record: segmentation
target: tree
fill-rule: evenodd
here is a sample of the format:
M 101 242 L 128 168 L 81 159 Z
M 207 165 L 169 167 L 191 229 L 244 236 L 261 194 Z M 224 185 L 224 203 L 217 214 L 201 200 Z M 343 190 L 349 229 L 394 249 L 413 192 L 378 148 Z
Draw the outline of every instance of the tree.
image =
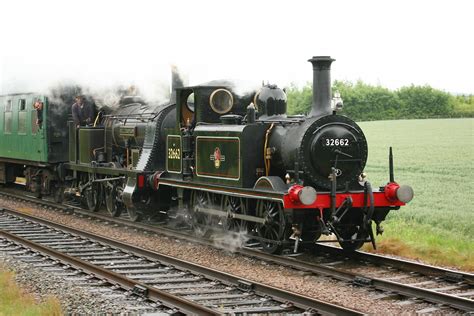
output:
M 288 114 L 306 114 L 310 112 L 312 101 L 312 86 L 309 82 L 303 88 L 299 88 L 293 84 L 286 90 L 288 103 Z
M 402 103 L 403 109 L 402 114 L 404 117 L 417 118 L 424 118 L 436 116 L 450 116 L 453 111 L 454 98 L 449 94 L 426 85 L 424 86 L 416 86 L 412 85 L 408 87 L 402 87 L 396 92 Z
M 333 92 L 339 91 L 344 102 L 344 107 L 342 113 L 358 121 L 367 120 L 403 119 L 418 118 L 441 117 L 474 117 L 474 96 L 470 95 L 466 96 L 455 96 L 440 90 L 435 89 L 429 86 L 418 86 L 412 85 L 407 87 L 403 87 L 396 91 L 392 91 L 382 86 L 375 86 L 367 84 L 361 81 L 354 83 L 347 81 L 335 81 L 332 88 Z M 309 112 L 312 104 L 312 84 L 308 83 L 302 89 L 292 84 L 287 91 L 288 99 L 288 114 L 305 114 Z
M 455 98 L 453 108 L 454 106 L 454 111 L 453 116 L 458 117 L 474 117 L 474 95 L 457 95 Z
M 369 120 L 392 119 L 398 118 L 398 114 L 400 106 L 400 102 L 397 96 L 392 92 L 386 88 L 379 86 L 372 86 L 359 81 L 355 84 L 345 81 L 336 81 L 333 87 L 333 91 L 339 91 L 344 101 L 344 108 L 343 113 L 348 116 L 356 120 Z

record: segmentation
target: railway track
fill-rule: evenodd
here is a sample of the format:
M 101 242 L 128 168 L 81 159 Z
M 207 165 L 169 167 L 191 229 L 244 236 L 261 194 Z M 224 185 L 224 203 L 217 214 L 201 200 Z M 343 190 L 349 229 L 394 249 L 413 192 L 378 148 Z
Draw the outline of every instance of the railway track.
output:
M 435 312 L 449 307 L 462 311 L 470 312 L 474 311 L 474 274 L 451 270 L 399 259 L 362 252 L 356 252 L 350 255 L 338 248 L 325 246 L 317 246 L 317 255 L 304 254 L 298 257 L 270 255 L 254 249 L 245 247 L 236 251 L 240 254 L 307 272 L 325 276 L 369 288 L 382 291 L 378 297 L 382 299 L 392 297 L 398 299 L 402 298 L 401 304 L 413 304 L 419 299 L 432 303 L 433 307 L 425 312 Z M 186 240 L 196 242 L 196 237 L 185 233 L 174 231 L 162 226 L 158 227 L 141 223 L 134 223 L 123 219 L 111 217 L 65 206 L 59 206 L 47 201 L 42 201 L 43 205 L 50 207 L 58 207 L 82 217 L 86 216 L 107 222 L 135 228 Z M 207 245 L 214 246 L 215 242 L 210 240 L 200 240 L 199 242 Z M 373 272 L 365 271 L 368 266 Z
M 75 287 L 83 288 L 92 293 L 99 293 L 106 300 L 120 301 L 121 305 L 125 307 L 127 311 L 141 314 L 146 313 L 175 314 L 177 310 L 155 302 L 133 293 L 133 289 L 128 289 L 104 280 L 99 274 L 93 273 L 59 260 L 45 253 L 40 252 L 36 248 L 28 247 L 25 243 L 20 243 L 2 236 L 0 239 L 0 256 L 14 258 L 15 267 L 19 261 L 29 265 L 27 269 L 37 269 L 45 277 L 56 276 L 55 281 L 62 287 L 61 280 L 73 283 Z
M 123 288 L 185 314 L 202 314 L 211 315 L 218 314 L 255 313 L 275 314 L 290 313 L 311 313 L 341 315 L 360 315 L 361 313 L 353 310 L 247 280 L 177 259 L 138 248 L 106 238 L 87 233 L 19 213 L 13 210 L 3 209 L 0 213 L 0 233 L 2 237 L 58 259 L 65 263 L 102 277 L 112 284 L 118 284 Z

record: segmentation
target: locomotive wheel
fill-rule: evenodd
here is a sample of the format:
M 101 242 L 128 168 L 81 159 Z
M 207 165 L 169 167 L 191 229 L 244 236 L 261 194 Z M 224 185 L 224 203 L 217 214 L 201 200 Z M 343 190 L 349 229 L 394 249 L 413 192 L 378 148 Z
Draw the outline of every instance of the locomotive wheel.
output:
M 209 236 L 210 232 L 209 228 L 212 223 L 212 216 L 206 213 L 200 212 L 199 213 L 198 208 L 210 208 L 212 204 L 212 198 L 209 193 L 204 191 L 194 190 L 191 197 L 191 213 L 192 227 L 195 234 L 200 237 L 205 237 Z
M 265 240 L 260 241 L 264 251 L 270 253 L 276 253 L 281 251 L 282 247 L 281 243 L 285 237 L 287 222 L 281 203 L 279 203 L 263 200 L 259 200 L 257 203 L 257 216 L 265 219 L 265 224 L 257 224 L 256 228 L 258 236 Z
M 42 186 L 41 182 L 39 183 L 35 181 L 32 186 L 33 186 L 33 193 L 34 197 L 39 198 L 37 199 L 42 199 Z
M 237 232 L 247 232 L 247 223 L 245 220 L 232 218 L 232 214 L 236 214 L 247 215 L 247 208 L 245 203 L 243 199 L 241 198 L 230 196 L 225 196 L 222 202 L 222 210 L 228 214 L 225 223 L 225 229 Z
M 105 202 L 107 210 L 113 217 L 117 217 L 120 216 L 122 210 L 121 206 L 117 200 L 117 192 L 115 187 L 113 186 L 105 186 L 104 194 L 105 196 Z
M 346 240 L 347 241 L 339 241 L 340 246 L 346 251 L 351 252 L 360 249 L 363 245 L 369 234 L 358 226 L 354 226 L 354 227 L 348 230 L 345 230 L 339 233 L 342 238 Z M 364 240 L 359 240 L 362 239 Z
M 87 206 L 90 211 L 97 212 L 99 209 L 102 203 L 100 186 L 96 184 L 93 184 L 87 188 L 84 193 L 84 194 L 86 201 Z
M 61 185 L 56 183 L 54 186 L 53 191 L 53 197 L 55 202 L 59 204 L 63 204 L 62 203 L 64 199 L 64 189 Z
M 136 222 L 138 222 L 142 220 L 142 214 L 138 212 L 137 211 L 135 208 L 128 208 L 127 206 L 127 211 L 129 215 L 131 221 Z

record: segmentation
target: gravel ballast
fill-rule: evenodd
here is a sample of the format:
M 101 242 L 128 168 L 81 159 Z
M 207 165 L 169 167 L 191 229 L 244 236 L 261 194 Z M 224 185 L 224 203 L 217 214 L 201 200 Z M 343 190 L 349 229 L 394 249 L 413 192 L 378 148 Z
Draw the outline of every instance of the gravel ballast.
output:
M 418 311 L 434 306 L 423 302 L 416 301 L 411 304 L 401 304 L 403 300 L 381 299 L 380 292 L 373 291 L 328 278 L 312 275 L 250 258 L 227 251 L 162 236 L 145 234 L 133 229 L 126 229 L 122 227 L 114 227 L 98 222 L 61 213 L 59 211 L 47 210 L 32 204 L 23 202 L 10 201 L 0 198 L 0 207 L 8 207 L 79 229 L 111 238 L 147 249 L 236 275 L 251 280 L 309 296 L 321 300 L 337 304 L 371 314 L 386 315 L 414 314 Z M 80 312 L 71 308 L 67 311 Z M 96 305 L 109 303 L 104 301 Z M 443 314 L 442 310 L 435 312 Z M 85 296 L 83 300 L 89 300 Z
M 67 315 L 74 314 L 125 314 L 130 313 L 132 306 L 128 303 L 115 299 L 110 299 L 104 296 L 101 292 L 95 291 L 88 287 L 78 286 L 72 281 L 67 280 L 59 276 L 36 267 L 32 264 L 23 262 L 0 252 L 0 267 L 5 268 L 15 273 L 15 280 L 24 291 L 33 295 L 37 301 L 42 302 L 49 296 L 55 297 L 60 301 L 63 312 Z

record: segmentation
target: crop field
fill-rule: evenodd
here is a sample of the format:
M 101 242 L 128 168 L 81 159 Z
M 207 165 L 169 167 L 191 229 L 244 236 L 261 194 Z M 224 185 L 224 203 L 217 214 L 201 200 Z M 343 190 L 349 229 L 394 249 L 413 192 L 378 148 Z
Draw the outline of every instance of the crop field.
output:
M 382 238 L 378 237 L 379 252 L 390 253 L 412 258 L 421 259 L 430 263 L 455 267 L 474 272 L 474 123 L 474 119 L 433 119 L 431 120 L 408 120 L 363 122 L 359 123 L 367 138 L 369 146 L 369 156 L 366 169 L 369 179 L 374 187 L 385 184 L 388 180 L 388 147 L 392 145 L 394 153 L 395 180 L 401 184 L 409 184 L 414 188 L 415 197 L 408 205 L 397 211 L 392 211 L 384 224 L 385 231 Z

